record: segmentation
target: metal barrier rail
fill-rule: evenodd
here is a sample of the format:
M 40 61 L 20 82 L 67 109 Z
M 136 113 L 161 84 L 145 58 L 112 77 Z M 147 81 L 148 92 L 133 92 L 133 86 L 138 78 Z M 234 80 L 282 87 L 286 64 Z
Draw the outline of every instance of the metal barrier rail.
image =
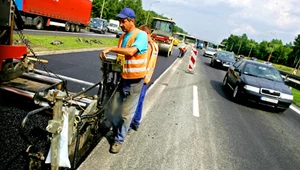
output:
M 296 76 L 284 71 L 278 70 L 281 74 L 283 78 L 287 79 L 288 81 L 285 83 L 289 86 L 295 88 L 295 89 L 300 90 L 300 77 L 298 76 Z

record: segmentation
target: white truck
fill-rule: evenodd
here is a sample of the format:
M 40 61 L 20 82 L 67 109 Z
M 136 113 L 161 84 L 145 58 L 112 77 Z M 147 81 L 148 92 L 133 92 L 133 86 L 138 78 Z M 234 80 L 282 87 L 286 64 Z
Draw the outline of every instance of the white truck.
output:
M 108 28 L 108 32 L 115 33 L 119 32 L 118 31 L 119 25 L 119 21 L 117 20 L 110 19 L 107 27 Z

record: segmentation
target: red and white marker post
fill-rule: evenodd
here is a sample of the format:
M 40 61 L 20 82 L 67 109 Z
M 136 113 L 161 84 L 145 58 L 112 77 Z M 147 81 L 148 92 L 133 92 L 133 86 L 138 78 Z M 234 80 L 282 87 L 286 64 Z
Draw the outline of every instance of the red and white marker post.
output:
M 188 68 L 189 72 L 193 72 L 193 71 L 196 66 L 196 61 L 198 53 L 197 49 L 196 48 L 194 44 L 192 47 L 191 56 L 189 62 Z

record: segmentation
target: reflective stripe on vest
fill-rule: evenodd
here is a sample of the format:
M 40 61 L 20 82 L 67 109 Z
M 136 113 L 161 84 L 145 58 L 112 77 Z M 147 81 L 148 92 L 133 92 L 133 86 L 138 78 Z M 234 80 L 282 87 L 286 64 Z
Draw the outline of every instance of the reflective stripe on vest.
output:
M 123 71 L 121 75 L 123 79 L 131 79 L 144 78 L 146 74 L 147 53 L 148 52 L 143 53 L 145 54 L 135 54 L 132 56 L 126 55 L 124 56 L 125 58 L 123 69 Z M 140 31 L 137 27 L 129 38 L 126 44 L 126 47 L 131 47 L 131 46 L 135 41 L 136 37 Z M 118 43 L 118 47 L 121 48 L 124 37 L 125 34 L 122 34 L 120 38 Z
M 146 77 L 145 75 L 144 83 L 147 84 L 149 83 L 153 74 L 156 64 L 158 53 L 158 45 L 154 42 L 150 42 L 149 44 L 151 47 L 152 51 L 151 55 L 149 54 L 148 53 L 149 57 L 150 55 L 149 60 L 147 64 Z

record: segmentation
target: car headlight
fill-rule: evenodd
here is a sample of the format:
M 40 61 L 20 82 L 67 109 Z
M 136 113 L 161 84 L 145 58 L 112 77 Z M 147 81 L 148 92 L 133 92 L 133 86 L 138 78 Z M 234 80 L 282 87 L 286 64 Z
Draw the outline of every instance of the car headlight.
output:
M 280 96 L 282 99 L 293 100 L 293 95 L 282 93 L 281 92 Z
M 248 85 L 246 85 L 245 84 L 244 89 L 258 93 L 259 93 L 260 88 Z
M 215 61 L 220 62 L 222 62 L 218 59 Z

